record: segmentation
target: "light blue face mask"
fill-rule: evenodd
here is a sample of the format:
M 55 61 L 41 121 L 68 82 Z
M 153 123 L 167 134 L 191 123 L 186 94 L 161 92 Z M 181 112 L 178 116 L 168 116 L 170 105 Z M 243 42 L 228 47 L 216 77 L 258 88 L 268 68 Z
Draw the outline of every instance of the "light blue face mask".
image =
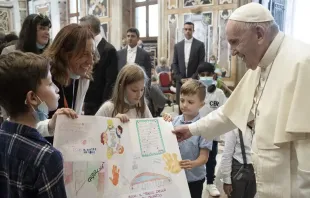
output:
M 39 49 L 44 49 L 46 45 L 42 45 L 38 43 L 36 43 L 36 47 Z
M 126 95 L 124 98 L 124 102 L 130 106 L 135 106 L 136 104 L 135 103 L 131 103 L 127 98 Z
M 199 79 L 205 86 L 209 86 L 213 84 L 213 77 L 199 77 Z
M 39 104 L 36 111 L 32 106 L 33 110 L 33 112 L 32 113 L 37 122 L 46 120 L 47 118 L 48 120 L 48 116 L 49 112 L 48 107 L 44 101 L 43 103 L 42 101 L 37 95 L 38 99 L 42 102 Z
M 80 76 L 71 72 L 69 72 L 69 74 L 70 78 L 76 80 L 80 78 Z

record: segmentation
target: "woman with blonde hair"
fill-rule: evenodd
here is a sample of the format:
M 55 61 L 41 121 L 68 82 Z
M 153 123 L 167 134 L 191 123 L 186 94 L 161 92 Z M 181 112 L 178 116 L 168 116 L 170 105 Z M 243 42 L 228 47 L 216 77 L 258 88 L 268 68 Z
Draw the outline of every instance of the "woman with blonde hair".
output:
M 93 65 L 97 58 L 95 51 L 95 45 L 93 36 L 90 30 L 77 24 L 70 24 L 59 31 L 53 42 L 43 54 L 51 59 L 51 72 L 53 79 L 53 81 L 59 89 L 59 93 L 60 97 L 59 102 L 58 111 L 49 113 L 49 118 L 53 118 L 39 123 L 38 130 L 42 132 L 44 136 L 52 136 L 55 126 L 56 116 L 66 110 L 70 110 L 73 115 L 82 113 L 82 108 L 85 96 L 89 85 L 89 81 L 91 78 L 91 73 Z M 48 140 L 52 143 L 52 138 Z

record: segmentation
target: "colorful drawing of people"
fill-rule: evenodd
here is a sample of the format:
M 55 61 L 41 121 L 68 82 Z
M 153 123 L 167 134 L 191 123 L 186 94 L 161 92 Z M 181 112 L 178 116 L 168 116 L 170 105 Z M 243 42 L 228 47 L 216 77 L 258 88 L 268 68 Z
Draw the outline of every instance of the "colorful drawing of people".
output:
M 107 130 L 101 134 L 101 142 L 104 146 L 106 143 L 107 147 L 107 158 L 109 159 L 113 158 L 112 157 L 115 153 L 122 154 L 124 153 L 124 148 L 121 144 L 121 136 L 123 132 L 123 128 L 120 126 L 119 126 L 116 128 L 115 128 L 112 120 L 107 120 Z

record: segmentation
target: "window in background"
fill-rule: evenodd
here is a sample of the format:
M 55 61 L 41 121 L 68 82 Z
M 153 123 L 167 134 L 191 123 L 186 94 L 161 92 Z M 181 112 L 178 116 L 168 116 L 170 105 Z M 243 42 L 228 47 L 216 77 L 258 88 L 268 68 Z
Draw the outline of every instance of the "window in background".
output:
M 159 25 L 158 24 L 159 10 L 158 1 L 156 0 L 134 0 L 134 4 L 133 8 L 134 14 L 134 19 L 133 21 L 135 22 L 134 26 L 138 29 L 140 33 L 140 37 L 144 40 L 157 40 L 158 34 L 158 29 Z
M 69 3 L 69 21 L 70 25 L 72 23 L 78 23 L 79 19 L 80 4 L 80 0 L 70 0 L 68 1 Z
M 308 0 L 295 0 L 292 24 L 292 31 L 293 37 L 295 37 L 297 39 L 310 44 L 310 26 L 308 25 L 307 25 L 309 20 L 308 19 L 308 14 L 310 6 L 310 1 Z
M 146 6 L 142 6 L 140 7 L 136 7 L 135 10 L 135 27 L 139 30 L 140 34 L 140 37 L 146 37 Z
M 158 19 L 159 15 L 158 17 L 159 10 L 158 9 L 158 4 L 153 4 L 155 5 L 150 5 L 149 8 L 149 20 L 148 18 L 149 24 L 148 22 L 149 28 L 148 26 L 149 30 L 149 37 L 158 37 L 158 27 L 159 29 Z

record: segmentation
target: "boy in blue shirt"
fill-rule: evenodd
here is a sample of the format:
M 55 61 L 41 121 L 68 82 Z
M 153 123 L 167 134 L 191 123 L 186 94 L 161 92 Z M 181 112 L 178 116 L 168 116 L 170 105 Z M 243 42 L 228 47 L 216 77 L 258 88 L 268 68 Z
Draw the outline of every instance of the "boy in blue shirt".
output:
M 203 184 L 205 180 L 206 171 L 205 164 L 208 160 L 209 151 L 211 151 L 212 147 L 212 141 L 206 141 L 203 137 L 199 136 L 192 136 L 192 137 L 179 143 L 180 152 L 183 160 L 180 163 L 181 168 L 185 169 L 187 179 L 191 195 L 192 198 L 201 198 L 203 189 Z M 206 87 L 200 81 L 196 80 L 187 80 L 182 86 L 180 92 L 180 108 L 183 114 L 175 117 L 172 123 L 174 127 L 179 125 L 192 123 L 200 119 L 199 112 L 200 108 L 204 106 L 204 101 L 206 94 Z
M 37 123 L 43 118 L 48 116 L 48 112 L 56 109 L 58 105 L 58 89 L 52 81 L 49 65 L 51 64 L 48 59 L 32 53 L 13 52 L 6 55 L 0 55 L 0 106 L 4 108 L 9 117 L 9 121 L 4 121 L 0 127 L 0 198 L 14 198 L 66 198 L 66 194 L 63 173 L 63 161 L 61 153 L 52 146 L 47 140 L 42 137 L 36 129 Z M 75 117 L 76 115 L 72 110 L 66 109 L 61 109 L 55 114 L 67 114 Z

